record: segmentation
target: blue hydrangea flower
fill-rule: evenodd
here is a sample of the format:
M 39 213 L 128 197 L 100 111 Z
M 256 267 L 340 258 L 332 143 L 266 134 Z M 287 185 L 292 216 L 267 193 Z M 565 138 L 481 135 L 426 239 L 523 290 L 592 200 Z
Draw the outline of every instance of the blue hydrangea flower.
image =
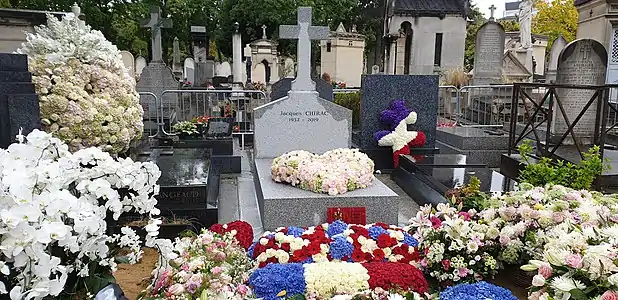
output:
M 253 258 L 254 253 L 254 249 L 256 245 L 259 242 L 256 242 L 252 243 L 252 244 L 247 251 L 247 255 L 251 258 Z
M 346 237 L 342 236 L 336 236 L 330 244 L 330 253 L 332 258 L 334 259 L 338 259 L 339 260 L 346 256 L 350 257 L 354 249 L 354 247 L 351 243 L 347 241 Z
M 388 232 L 384 229 L 382 227 L 376 226 L 372 226 L 368 229 L 369 235 L 373 240 L 377 240 L 380 235 L 383 234 L 388 234 Z
M 518 300 L 509 290 L 486 282 L 478 282 L 473 284 L 461 284 L 450 287 L 440 293 L 440 300 L 484 300 L 488 299 L 497 300 Z
M 338 234 L 340 234 L 344 232 L 348 227 L 349 226 L 345 223 L 339 220 L 338 220 L 328 225 L 327 232 L 328 236 L 332 237 Z
M 286 291 L 285 298 L 306 293 L 305 292 L 306 284 L 304 277 L 304 269 L 302 264 L 294 263 L 290 263 L 286 264 L 270 264 L 263 268 L 258 269 L 249 277 L 249 284 L 252 288 L 258 298 L 262 298 L 265 300 L 277 300 L 282 298 L 277 296 L 281 291 Z
M 299 237 L 303 234 L 305 230 L 301 228 L 297 227 L 289 226 L 288 229 L 287 234 L 295 237 Z
M 303 261 L 302 260 L 302 264 L 309 264 L 314 263 L 314 261 L 312 257 L 309 257 Z
M 408 245 L 409 246 L 414 247 L 418 246 L 418 241 L 411 235 L 407 233 L 404 233 L 404 238 L 403 243 Z

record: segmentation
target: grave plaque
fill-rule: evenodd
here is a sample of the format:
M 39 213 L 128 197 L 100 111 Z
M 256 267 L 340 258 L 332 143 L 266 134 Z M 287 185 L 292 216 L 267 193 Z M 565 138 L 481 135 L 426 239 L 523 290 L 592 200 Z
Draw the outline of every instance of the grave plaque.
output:
M 159 100 L 157 104 L 152 96 L 140 95 L 140 103 L 142 104 L 144 111 L 144 119 L 155 119 L 157 114 L 156 110 L 157 106 L 160 106 L 163 113 L 163 120 L 169 119 L 176 104 L 176 100 L 177 94 L 171 93 L 166 93 L 163 97 L 163 92 L 166 90 L 175 90 L 179 88 L 179 83 L 175 78 L 171 69 L 162 63 L 151 62 L 148 66 L 144 68 L 136 87 L 138 92 L 150 92 L 155 94 Z
M 366 207 L 341 207 L 343 208 L 335 207 L 329 207 L 327 211 L 327 222 L 330 223 L 334 222 L 338 220 L 348 224 L 366 225 Z
M 228 137 L 232 135 L 232 130 L 233 124 L 232 119 L 228 118 L 219 118 L 215 119 L 211 118 L 207 124 L 206 133 L 207 138 L 217 138 Z
M 570 43 L 566 46 L 560 55 L 558 62 L 556 83 L 563 85 L 601 85 L 605 84 L 607 65 L 607 53 L 603 45 L 596 41 L 591 39 L 581 39 Z M 596 91 L 592 89 L 572 89 L 558 88 L 556 91 L 568 118 L 569 124 L 573 124 L 576 118 L 583 110 Z M 593 104 L 588 108 L 576 125 L 573 130 L 577 138 L 589 138 L 593 136 L 595 127 L 596 113 L 597 104 L 599 100 L 595 100 Z M 560 136 L 567 131 L 568 125 L 558 105 L 554 103 L 553 116 L 552 134 Z M 565 142 L 573 142 L 568 140 Z
M 474 85 L 484 85 L 499 82 L 501 78 L 501 72 L 504 53 L 504 48 L 505 32 L 502 26 L 498 22 L 490 21 L 481 26 L 477 33 L 475 46 L 474 69 L 473 79 Z

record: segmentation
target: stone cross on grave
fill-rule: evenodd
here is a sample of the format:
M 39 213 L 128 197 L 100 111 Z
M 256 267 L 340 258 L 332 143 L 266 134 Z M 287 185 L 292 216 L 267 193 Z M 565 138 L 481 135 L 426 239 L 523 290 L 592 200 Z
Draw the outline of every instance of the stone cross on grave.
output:
M 266 25 L 262 25 L 262 28 L 261 26 L 263 33 L 262 39 L 267 39 L 267 36 L 266 31 L 267 27 Z
M 296 79 L 292 82 L 291 91 L 315 91 L 315 83 L 311 78 L 311 40 L 323 40 L 328 38 L 330 33 L 330 28 L 326 26 L 312 26 L 312 7 L 298 7 L 298 25 L 280 25 L 279 33 L 280 39 L 298 39 L 297 52 L 298 67 Z
M 490 10 L 490 16 L 489 20 L 492 21 L 495 19 L 494 14 L 495 14 L 495 10 L 498 8 L 494 7 L 496 6 L 492 4 L 489 8 Z
M 161 9 L 157 6 L 152 6 L 150 12 L 150 20 L 143 20 L 141 23 L 142 27 L 147 27 L 151 28 L 152 57 L 151 61 L 156 62 L 163 62 L 162 55 L 161 28 L 172 28 L 172 19 L 167 19 L 161 18 Z
M 583 54 L 582 59 L 588 59 L 590 52 L 592 49 L 591 45 L 588 43 L 583 43 L 581 48 L 580 51 Z

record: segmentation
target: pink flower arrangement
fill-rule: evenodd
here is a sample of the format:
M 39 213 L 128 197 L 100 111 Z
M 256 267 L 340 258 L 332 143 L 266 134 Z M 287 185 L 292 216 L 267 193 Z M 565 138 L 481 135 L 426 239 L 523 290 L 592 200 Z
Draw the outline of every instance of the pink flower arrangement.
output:
M 330 195 L 342 194 L 356 189 L 368 187 L 373 181 L 374 163 L 366 154 L 362 153 L 357 149 L 346 149 L 342 148 L 329 151 L 321 155 L 316 155 L 306 151 L 300 150 L 292 151 L 282 155 L 274 159 L 271 168 L 271 174 L 274 181 L 288 183 L 295 186 L 318 193 L 327 193 Z

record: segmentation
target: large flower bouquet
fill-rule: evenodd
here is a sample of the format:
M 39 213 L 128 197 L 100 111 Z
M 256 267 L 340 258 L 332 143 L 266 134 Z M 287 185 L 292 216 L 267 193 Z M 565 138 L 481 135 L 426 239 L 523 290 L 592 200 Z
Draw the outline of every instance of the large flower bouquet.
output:
M 259 263 L 260 268 L 272 263 L 304 263 L 334 261 L 345 261 L 361 263 L 372 262 L 398 262 L 408 264 L 416 264 L 420 258 L 418 251 L 416 251 L 417 241 L 402 228 L 379 223 L 366 225 L 349 225 L 338 220 L 330 224 L 324 224 L 305 229 L 297 227 L 280 228 L 274 232 L 268 232 L 263 235 L 249 248 L 248 255 Z
M 300 150 L 292 151 L 284 154 L 274 159 L 271 168 L 271 174 L 274 181 L 278 182 L 284 182 L 308 190 L 319 193 L 327 193 L 331 195 L 342 194 L 346 192 L 361 188 L 366 188 L 371 184 L 374 178 L 374 163 L 368 156 L 357 149 L 352 149 L 342 148 L 329 151 L 321 155 L 316 155 L 306 151 Z
M 529 264 L 521 268 L 527 271 L 535 271 L 539 272 L 533 278 L 530 299 L 618 299 L 618 267 L 617 263 L 618 253 L 618 225 L 614 224 L 611 227 L 587 224 L 583 225 L 575 225 L 568 221 L 556 226 L 547 232 L 544 237 L 545 243 L 542 260 L 531 260 Z
M 272 264 L 257 270 L 251 275 L 249 283 L 258 297 L 268 300 L 301 295 L 308 299 L 329 299 L 337 295 L 354 295 L 369 290 L 375 290 L 379 292 L 391 290 L 412 296 L 416 293 L 426 293 L 428 289 L 428 284 L 420 271 L 410 264 L 376 262 L 363 264 L 350 262 L 336 261 L 315 263 L 305 264 L 294 263 L 284 264 Z
M 547 231 L 565 222 L 576 225 L 593 226 L 604 226 L 613 225 L 613 222 L 604 222 L 610 220 L 618 221 L 618 199 L 613 196 L 603 195 L 597 192 L 579 191 L 556 185 L 544 187 L 533 187 L 527 184 L 521 184 L 519 190 L 492 197 L 487 204 L 487 208 L 478 213 L 478 217 L 492 228 L 492 232 L 498 228 L 499 233 L 496 239 L 500 246 L 500 251 L 498 258 L 508 264 L 520 264 L 525 263 L 530 259 L 540 259 L 544 250 L 544 246 L 547 242 L 545 238 Z
M 40 100 L 41 116 L 45 131 L 66 142 L 72 151 L 88 147 L 95 146 L 112 153 L 121 153 L 128 149 L 131 141 L 139 138 L 143 131 L 142 116 L 143 112 L 135 86 L 135 79 L 130 76 L 122 61 L 119 50 L 103 36 L 100 31 L 93 30 L 88 26 L 81 27 L 72 13 L 59 20 L 52 16 L 48 17 L 47 26 L 36 27 L 34 33 L 27 33 L 26 41 L 17 52 L 28 55 L 30 72 L 33 76 L 32 80 Z
M 499 266 L 495 256 L 496 243 L 492 240 L 500 233 L 497 229 L 472 219 L 476 213 L 473 209 L 467 212 L 458 212 L 457 209 L 447 204 L 439 204 L 435 210 L 429 205 L 422 207 L 415 217 L 410 220 L 410 228 L 419 242 L 418 250 L 425 255 L 420 262 L 421 267 L 425 272 L 444 286 L 455 284 L 461 282 L 472 282 L 486 278 L 491 278 L 496 274 Z
M 440 293 L 439 299 L 442 300 L 489 300 L 487 299 L 496 300 L 517 300 L 517 298 L 508 290 L 498 286 L 481 281 L 476 283 L 471 284 L 465 283 L 449 287 Z
M 141 242 L 135 232 L 127 227 L 122 228 L 121 234 L 107 235 L 107 220 L 119 218 L 122 213 L 133 210 L 140 214 L 157 215 L 155 195 L 160 191 L 156 183 L 161 173 L 155 164 L 134 162 L 130 159 L 116 159 L 96 148 L 86 148 L 72 154 L 65 143 L 45 132 L 35 130 L 26 137 L 27 142 L 22 144 L 24 136 L 18 136 L 20 143 L 12 144 L 6 151 L 0 148 L 0 271 L 3 275 L 0 279 L 0 294 L 10 293 L 10 299 L 87 299 L 87 294 L 94 295 L 113 280 L 112 273 L 116 267 L 115 257 L 123 247 L 128 263 L 135 263 L 141 256 Z M 151 220 L 147 227 L 147 245 L 154 245 L 158 227 L 156 221 Z
M 234 237 L 235 232 L 227 232 L 223 234 L 216 233 L 205 229 L 201 234 L 194 238 L 188 237 L 177 239 L 173 246 L 175 254 L 167 257 L 176 257 L 169 260 L 167 265 L 153 270 L 154 281 L 142 295 L 142 299 L 152 300 L 161 299 L 253 299 L 251 289 L 245 284 L 254 266 L 253 262 L 248 258 L 243 248 Z

